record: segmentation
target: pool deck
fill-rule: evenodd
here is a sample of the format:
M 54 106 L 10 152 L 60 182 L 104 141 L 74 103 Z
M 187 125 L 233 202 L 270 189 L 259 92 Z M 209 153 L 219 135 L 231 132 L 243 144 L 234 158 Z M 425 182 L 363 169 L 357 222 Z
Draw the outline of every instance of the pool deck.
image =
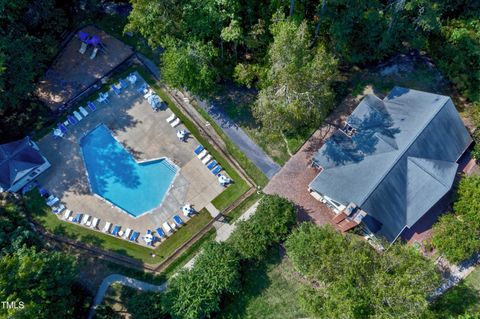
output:
M 212 201 L 224 188 L 218 184 L 217 179 L 194 154 L 193 151 L 199 143 L 192 135 L 186 142 L 179 141 L 176 135 L 176 130 L 185 128 L 182 123 L 173 129 L 165 120 L 172 113 L 169 109 L 156 112 L 152 110 L 145 98 L 135 90 L 144 82 L 137 73 L 139 79 L 133 87 L 131 85 L 118 96 L 109 91 L 109 104 L 103 104 L 93 101 L 98 109 L 93 113 L 86 107 L 90 114 L 74 126 L 68 125 L 69 132 L 64 138 L 54 139 L 51 134 L 41 139 L 38 144 L 43 154 L 53 166 L 37 179 L 49 192 L 58 197 L 64 205 L 75 213 L 85 213 L 101 219 L 97 229 L 102 230 L 106 222 L 122 226 L 122 231 L 128 228 L 140 232 L 139 244 L 145 244 L 141 238 L 148 229 L 154 230 L 166 221 L 172 222 L 172 216 L 177 214 L 186 220 L 180 209 L 185 203 L 190 203 L 198 212 Z M 139 161 L 167 157 L 177 165 L 180 169 L 161 205 L 150 212 L 136 218 L 120 210 L 106 201 L 91 193 L 81 153 L 79 142 L 82 137 L 102 122 L 112 130 L 116 139 Z

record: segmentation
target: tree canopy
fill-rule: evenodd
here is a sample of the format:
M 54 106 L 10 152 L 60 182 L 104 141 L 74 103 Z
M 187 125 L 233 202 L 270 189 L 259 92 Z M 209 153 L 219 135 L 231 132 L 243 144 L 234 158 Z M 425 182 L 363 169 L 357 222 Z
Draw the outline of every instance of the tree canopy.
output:
M 395 244 L 381 255 L 366 243 L 350 234 L 342 235 L 329 226 L 318 227 L 309 223 L 304 223 L 289 236 L 285 244 L 287 252 L 295 267 L 310 283 L 304 285 L 300 297 L 302 306 L 310 314 L 320 318 L 423 318 L 428 312 L 427 296 L 438 286 L 440 279 L 433 263 L 422 256 L 410 246 Z
M 167 311 L 175 318 L 194 319 L 207 317 L 213 312 L 218 311 L 222 294 L 229 293 L 234 293 L 238 290 L 239 276 L 239 259 L 235 251 L 230 248 L 227 244 L 212 243 L 206 247 L 202 253 L 196 258 L 194 266 L 191 270 L 182 270 L 175 277 L 170 280 L 165 302 Z
M 480 176 L 466 176 L 460 181 L 457 192 L 457 198 L 454 204 L 454 213 L 442 216 L 433 228 L 432 244 L 450 261 L 456 263 L 469 258 L 475 253 L 480 251 L 480 219 L 478 214 L 480 207 Z
M 247 259 L 258 259 L 262 258 L 269 247 L 282 241 L 286 238 L 296 221 L 296 213 L 293 204 L 289 201 L 276 195 L 265 195 L 261 200 L 254 215 L 248 220 L 238 222 L 235 229 L 229 238 L 229 242 L 242 258 Z
M 38 251 L 34 248 L 21 248 L 13 253 L 2 256 L 0 260 L 0 299 L 4 301 L 24 302 L 24 308 L 8 309 L 4 308 L 0 311 L 9 316 L 17 318 L 71 318 L 74 312 L 74 302 L 72 286 L 76 278 L 77 270 L 74 258 L 55 252 Z
M 306 21 L 299 24 L 292 20 L 284 18 L 279 15 L 272 27 L 273 41 L 268 50 L 268 68 L 266 74 L 261 80 L 261 89 L 254 107 L 254 113 L 266 128 L 279 132 L 291 131 L 297 128 L 305 126 L 309 127 L 314 124 L 319 124 L 319 120 L 323 118 L 332 108 L 334 95 L 332 88 L 332 84 L 336 77 L 337 72 L 336 68 L 337 62 L 323 45 L 317 45 L 311 48 L 311 35 Z

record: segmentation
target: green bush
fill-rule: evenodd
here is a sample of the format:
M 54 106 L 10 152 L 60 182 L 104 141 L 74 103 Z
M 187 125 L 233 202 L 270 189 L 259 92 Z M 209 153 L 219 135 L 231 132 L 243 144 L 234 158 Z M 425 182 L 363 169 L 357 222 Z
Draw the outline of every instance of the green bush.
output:
M 276 195 L 266 195 L 261 200 L 254 215 L 249 220 L 238 222 L 236 228 L 229 239 L 229 242 L 242 258 L 247 259 L 261 259 L 269 247 L 284 240 L 295 223 L 296 217 L 294 205 L 289 201 Z
M 430 42 L 430 51 L 436 61 L 438 66 L 442 71 L 455 85 L 463 94 L 472 101 L 476 101 L 480 99 L 480 20 L 476 17 L 469 19 L 455 19 L 447 22 L 441 29 L 441 34 L 432 38 Z
M 239 283 L 239 259 L 237 254 L 231 247 L 224 243 L 210 243 L 197 258 L 193 267 L 191 270 L 184 269 L 169 282 L 169 288 L 165 297 L 165 306 L 168 312 L 175 318 L 194 319 L 207 317 L 212 313 L 219 310 L 220 301 L 223 294 L 228 293 L 232 294 L 238 291 Z
M 307 279 L 300 294 L 300 302 L 304 310 L 313 316 L 321 318 L 399 318 L 399 314 L 404 318 L 424 318 L 428 311 L 427 297 L 441 281 L 433 263 L 426 259 L 411 246 L 396 244 L 392 245 L 382 254 L 377 253 L 365 242 L 350 234 L 342 234 L 329 226 L 318 227 L 310 223 L 304 223 L 289 236 L 285 244 L 288 255 L 291 259 L 295 268 Z
M 480 176 L 468 176 L 463 178 L 459 184 L 457 194 L 457 198 L 454 204 L 454 214 L 446 215 L 440 218 L 433 228 L 432 244 L 450 261 L 456 263 L 469 258 L 476 252 L 480 252 L 480 219 L 477 214 L 480 210 Z

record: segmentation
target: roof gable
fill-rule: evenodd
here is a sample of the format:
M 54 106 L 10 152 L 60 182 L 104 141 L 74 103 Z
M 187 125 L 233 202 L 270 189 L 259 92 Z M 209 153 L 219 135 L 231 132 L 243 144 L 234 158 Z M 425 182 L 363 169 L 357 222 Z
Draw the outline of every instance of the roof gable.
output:
M 8 189 L 19 180 L 36 168 L 45 163 L 45 161 L 41 154 L 31 145 L 29 136 L 23 139 L 1 145 L 0 146 L 0 187 L 4 189 Z

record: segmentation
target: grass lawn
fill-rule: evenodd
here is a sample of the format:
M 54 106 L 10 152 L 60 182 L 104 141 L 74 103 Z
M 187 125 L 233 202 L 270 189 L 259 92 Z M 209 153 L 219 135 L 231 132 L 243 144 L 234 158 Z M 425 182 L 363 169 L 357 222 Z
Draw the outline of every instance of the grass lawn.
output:
M 36 190 L 32 190 L 25 198 L 25 204 L 33 219 L 43 226 L 47 230 L 52 233 L 74 239 L 93 246 L 134 258 L 145 263 L 154 264 L 158 264 L 173 253 L 174 251 L 195 234 L 211 220 L 210 214 L 205 210 L 202 211 L 161 244 L 158 248 L 152 249 L 129 242 L 85 227 L 58 219 L 56 215 L 54 215 Z M 152 258 L 151 253 L 157 255 Z
M 279 249 L 277 248 L 269 251 L 268 256 L 265 261 L 259 264 L 249 266 L 242 275 L 242 279 L 241 292 L 228 298 L 223 303 L 221 307 L 222 312 L 216 317 L 220 319 L 227 319 L 254 318 L 271 319 L 275 318 L 282 319 L 293 319 L 305 317 L 300 308 L 297 297 L 297 293 L 300 287 L 300 283 L 289 260 L 281 257 Z
M 467 313 L 470 314 L 480 314 L 480 267 L 478 267 L 458 285 L 448 291 L 435 302 L 432 304 L 431 308 L 436 318 L 455 318 L 459 315 Z
M 232 223 L 237 219 L 245 212 L 255 203 L 259 200 L 260 200 L 263 195 L 264 194 L 259 194 L 255 192 L 244 200 L 236 207 L 232 210 L 226 216 L 229 223 Z

